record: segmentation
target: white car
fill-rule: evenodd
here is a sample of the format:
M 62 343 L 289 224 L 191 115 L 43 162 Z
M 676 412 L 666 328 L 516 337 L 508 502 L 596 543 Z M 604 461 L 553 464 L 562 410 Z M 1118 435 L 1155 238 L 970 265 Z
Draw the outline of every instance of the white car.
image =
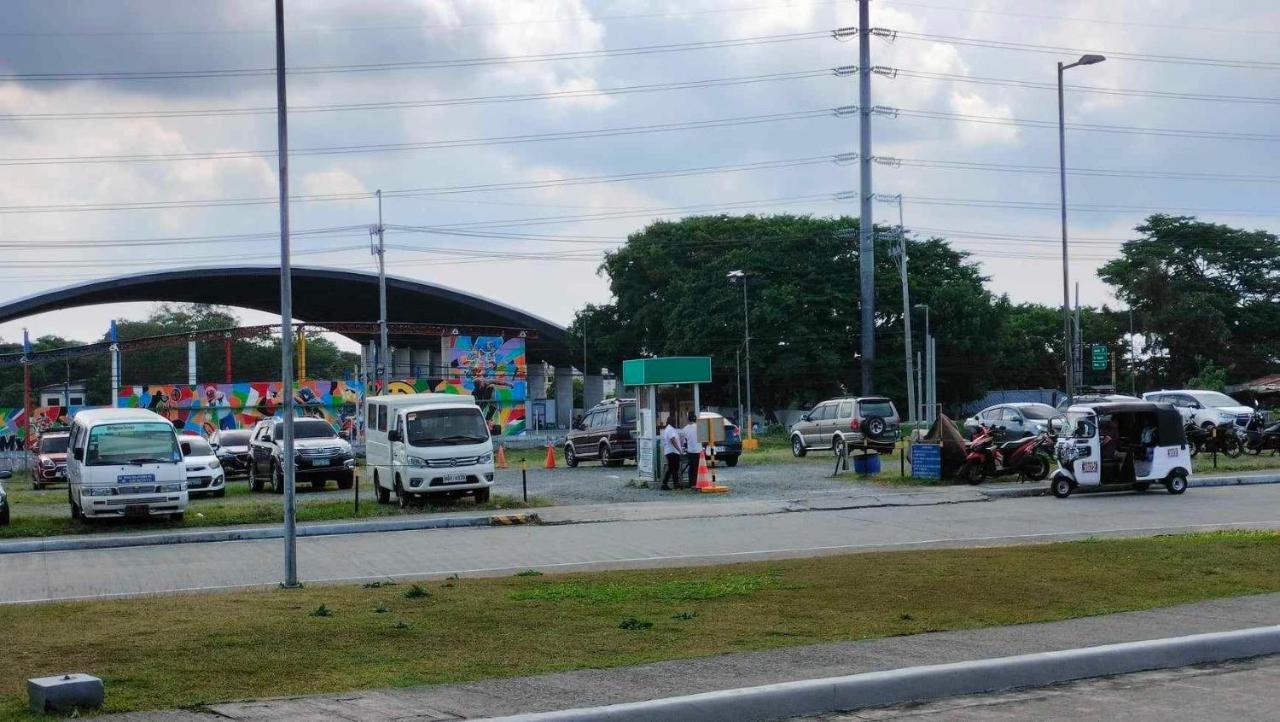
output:
M 1015 439 L 1036 435 L 1050 430 L 1050 420 L 1064 417 L 1063 412 L 1047 404 L 1026 402 L 1016 402 L 991 406 L 966 419 L 963 425 L 965 438 L 972 438 L 980 425 L 1002 429 L 1004 438 Z
M 1246 427 L 1254 412 L 1254 408 L 1244 405 L 1227 395 L 1216 391 L 1196 390 L 1164 390 L 1142 394 L 1144 401 L 1161 403 L 1169 403 L 1176 407 L 1182 416 L 1185 423 L 1194 423 L 1197 427 L 1206 428 L 1223 424 L 1230 424 L 1240 429 Z
M 216 453 L 204 438 L 193 434 L 184 434 L 179 436 L 179 443 L 183 456 L 185 467 L 188 493 L 189 497 L 206 496 L 221 497 L 225 495 L 225 474 Z

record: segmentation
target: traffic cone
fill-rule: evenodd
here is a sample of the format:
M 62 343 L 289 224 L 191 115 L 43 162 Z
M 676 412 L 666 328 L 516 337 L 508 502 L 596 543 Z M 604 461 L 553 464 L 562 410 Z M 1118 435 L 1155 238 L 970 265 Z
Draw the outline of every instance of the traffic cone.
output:
M 728 487 L 715 484 L 712 478 L 711 473 L 707 465 L 705 451 L 699 453 L 699 463 L 696 482 L 695 489 L 702 493 L 725 493 L 729 491 Z
M 505 445 L 499 443 L 496 454 L 496 469 L 507 469 L 508 466 L 505 454 Z
M 547 442 L 546 452 L 545 469 L 552 469 L 556 468 L 556 465 L 554 449 L 550 441 Z

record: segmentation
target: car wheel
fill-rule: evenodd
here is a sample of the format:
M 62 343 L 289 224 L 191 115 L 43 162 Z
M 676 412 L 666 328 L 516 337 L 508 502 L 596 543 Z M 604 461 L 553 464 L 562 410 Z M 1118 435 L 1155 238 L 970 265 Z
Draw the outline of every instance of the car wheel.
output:
M 1181 472 L 1174 472 L 1165 483 L 1166 487 L 1170 494 L 1179 495 L 1184 493 L 1187 489 L 1188 483 L 1185 474 Z
M 847 455 L 847 445 L 843 437 L 838 435 L 833 437 L 832 448 L 834 455 L 839 456 L 843 453 Z
M 602 465 L 607 467 L 616 465 L 615 460 L 611 458 L 611 453 L 609 445 L 606 443 L 601 443 L 599 449 L 599 458 Z
M 739 456 L 735 454 L 731 455 L 727 455 L 723 457 L 726 466 L 730 467 L 734 467 L 738 464 Z
M 272 464 L 272 478 L 273 492 L 277 494 L 282 494 L 284 491 L 285 481 L 282 467 L 276 464 Z
M 1073 492 L 1073 486 L 1070 479 L 1061 476 L 1054 479 L 1052 486 L 1052 491 L 1054 496 L 1060 499 L 1065 499 Z
M 567 444 L 564 448 L 564 458 L 566 466 L 572 468 L 576 467 L 578 464 L 578 460 L 572 444 Z
M 71 509 L 71 517 L 74 519 L 82 519 L 82 513 L 80 507 L 75 501 L 70 488 L 68 488 L 68 499 Z
M 386 505 L 390 503 L 390 496 L 391 490 L 384 487 L 380 484 L 380 478 L 375 472 L 374 479 L 374 487 L 377 503 Z
M 259 492 L 263 491 L 263 483 L 256 473 L 256 464 L 250 464 L 248 472 L 248 481 L 251 492 Z
M 397 497 L 398 506 L 402 509 L 407 509 L 410 504 L 410 498 L 404 490 L 398 474 L 394 484 Z
M 355 481 L 355 476 L 354 471 L 339 478 L 337 482 L 339 490 L 349 490 L 353 488 Z
M 489 502 L 491 494 L 489 488 L 475 490 L 474 494 L 475 502 L 478 504 L 485 504 Z
M 313 491 L 324 491 L 327 482 L 323 479 L 315 479 L 310 482 L 311 487 Z
M 170 521 L 177 522 L 183 522 L 185 518 L 185 512 L 177 512 L 169 515 Z
M 791 447 L 792 446 L 793 457 L 799 458 L 804 457 L 807 453 L 807 449 L 804 445 L 803 440 L 798 434 L 792 437 Z
M 0 507 L 0 526 L 6 526 L 10 524 L 10 507 L 6 504 Z

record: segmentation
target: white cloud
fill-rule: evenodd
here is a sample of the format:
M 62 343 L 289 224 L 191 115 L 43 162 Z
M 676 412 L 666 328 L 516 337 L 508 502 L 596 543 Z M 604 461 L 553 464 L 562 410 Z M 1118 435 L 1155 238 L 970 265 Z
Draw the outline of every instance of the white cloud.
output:
M 999 124 L 1001 120 L 1009 120 L 1014 117 L 1009 105 L 992 103 L 978 93 L 953 91 L 948 99 L 951 110 L 958 114 L 973 116 L 976 120 L 972 122 L 960 121 L 956 123 L 956 133 L 960 140 L 970 145 L 1009 144 L 1016 142 L 1020 134 L 1019 127 Z

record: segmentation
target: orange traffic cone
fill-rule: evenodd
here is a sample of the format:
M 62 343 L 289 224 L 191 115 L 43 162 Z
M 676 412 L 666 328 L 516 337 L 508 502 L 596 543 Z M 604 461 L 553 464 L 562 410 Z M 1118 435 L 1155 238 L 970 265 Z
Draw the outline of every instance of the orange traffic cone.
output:
M 505 445 L 499 443 L 496 454 L 496 469 L 507 469 L 508 466 L 505 454 Z
M 724 493 L 729 491 L 728 487 L 715 484 L 706 461 L 705 451 L 699 453 L 699 463 L 696 482 L 695 489 L 702 493 Z
M 550 441 L 547 442 L 546 452 L 545 469 L 552 469 L 556 468 L 556 465 L 554 449 Z

